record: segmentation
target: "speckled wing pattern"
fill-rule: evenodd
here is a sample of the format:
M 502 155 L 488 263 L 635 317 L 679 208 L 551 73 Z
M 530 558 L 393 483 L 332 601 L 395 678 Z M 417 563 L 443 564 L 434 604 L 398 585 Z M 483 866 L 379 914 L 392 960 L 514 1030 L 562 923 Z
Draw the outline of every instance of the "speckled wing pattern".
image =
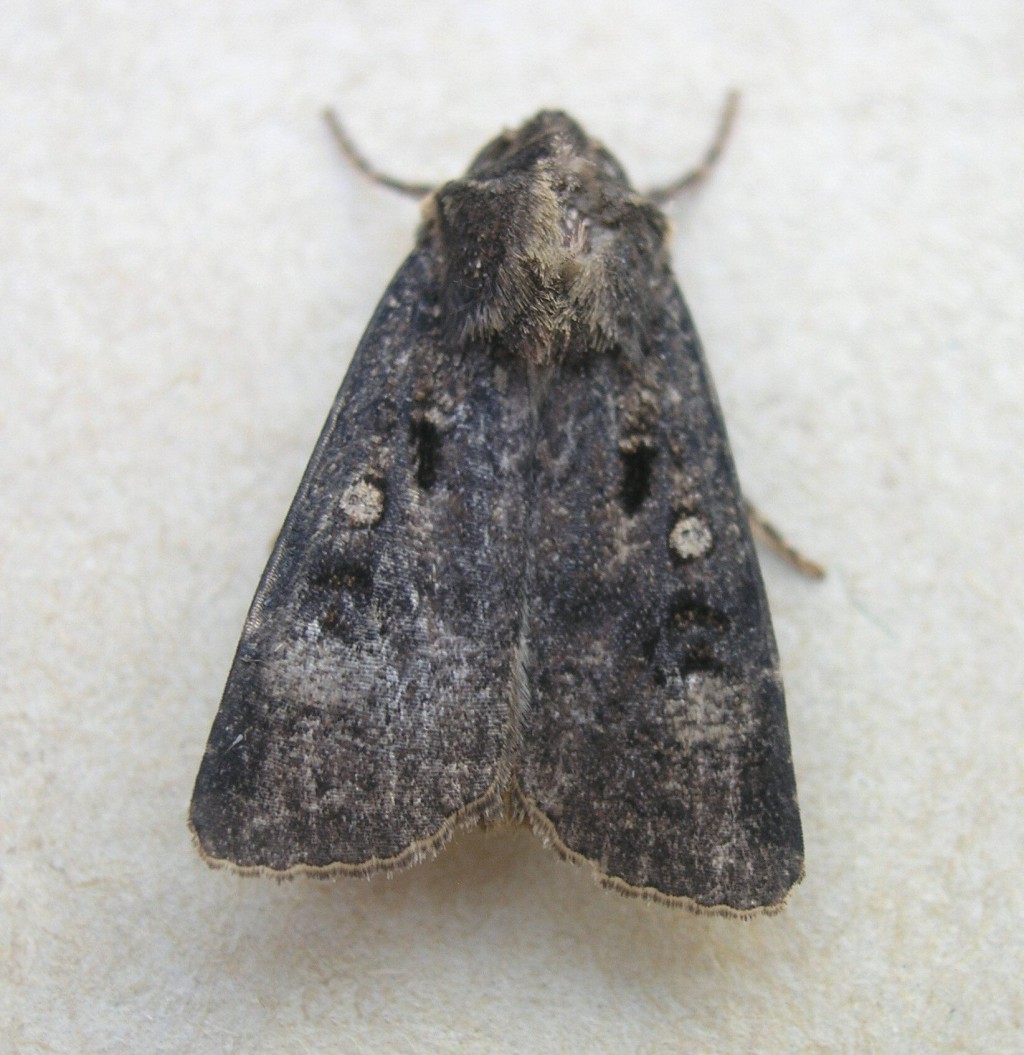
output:
M 519 628 L 524 503 L 509 500 L 522 481 L 524 402 L 496 391 L 493 363 L 476 355 L 438 354 L 441 342 L 429 292 L 434 284 L 428 255 L 414 252 L 389 288 L 359 348 L 292 506 L 250 611 L 195 787 L 190 820 L 206 858 L 245 870 L 367 872 L 408 864 L 445 839 L 455 824 L 501 808 L 501 792 L 510 772 L 514 722 L 510 684 Z
M 590 359 L 582 371 L 561 374 L 540 415 L 538 502 L 533 530 L 535 575 L 530 594 L 530 706 L 517 778 L 527 816 L 568 856 L 590 861 L 605 883 L 625 892 L 687 902 L 694 908 L 744 913 L 779 904 L 802 873 L 802 842 L 781 682 L 767 604 L 720 413 L 690 318 L 673 283 L 663 294 L 663 316 L 651 324 L 643 354 L 635 359 L 607 356 Z
M 802 839 L 778 662 L 765 595 L 720 412 L 695 332 L 668 265 L 666 221 L 654 204 L 632 189 L 617 161 L 565 114 L 550 111 L 497 138 L 478 155 L 465 175 L 429 196 L 416 247 L 385 294 L 352 363 L 253 602 L 196 783 L 190 821 L 205 858 L 253 873 L 363 874 L 405 866 L 440 847 L 457 826 L 504 816 L 525 819 L 571 860 L 586 861 L 610 888 L 702 911 L 741 915 L 777 909 L 803 873 Z

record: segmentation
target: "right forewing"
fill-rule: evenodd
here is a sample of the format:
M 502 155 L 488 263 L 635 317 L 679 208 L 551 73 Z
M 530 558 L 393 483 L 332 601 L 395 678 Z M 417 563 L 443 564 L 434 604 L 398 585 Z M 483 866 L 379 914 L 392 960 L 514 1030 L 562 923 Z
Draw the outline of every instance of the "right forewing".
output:
M 445 345 L 438 321 L 430 255 L 421 247 L 396 276 L 361 343 L 288 516 L 252 606 L 196 784 L 190 819 L 206 858 L 248 869 L 368 872 L 407 864 L 444 840 L 457 823 L 500 808 L 501 787 L 510 772 L 515 726 L 513 679 L 519 630 L 524 503 L 516 498 L 523 477 L 525 396 L 492 357 Z

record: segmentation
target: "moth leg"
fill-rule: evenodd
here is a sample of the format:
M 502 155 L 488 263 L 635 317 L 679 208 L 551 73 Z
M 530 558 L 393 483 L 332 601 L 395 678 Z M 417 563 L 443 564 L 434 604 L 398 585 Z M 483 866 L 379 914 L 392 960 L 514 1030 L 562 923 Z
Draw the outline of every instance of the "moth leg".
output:
M 715 135 L 702 160 L 692 169 L 668 184 L 648 191 L 646 196 L 655 204 L 663 205 L 682 192 L 698 186 L 708 177 L 723 151 L 734 124 L 740 96 L 738 91 L 734 89 L 727 94 L 719 119 Z
M 825 578 L 826 569 L 820 564 L 804 555 L 785 539 L 780 531 L 757 510 L 749 500 L 745 500 L 750 528 L 755 538 L 805 576 L 815 579 Z
M 430 184 L 409 182 L 385 174 L 372 165 L 357 148 L 334 111 L 329 108 L 324 111 L 324 117 L 339 148 L 353 166 L 374 182 L 408 196 L 420 199 L 424 198 L 434 191 L 435 187 Z

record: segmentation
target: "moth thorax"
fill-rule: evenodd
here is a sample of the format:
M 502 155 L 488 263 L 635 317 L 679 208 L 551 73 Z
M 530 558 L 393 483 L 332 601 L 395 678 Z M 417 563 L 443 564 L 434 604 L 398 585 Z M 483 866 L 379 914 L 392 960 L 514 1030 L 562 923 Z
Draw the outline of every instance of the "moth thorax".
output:
M 666 224 L 657 209 L 632 192 L 609 195 L 595 180 L 587 181 L 547 158 L 527 170 L 517 169 L 489 179 L 466 178 L 443 186 L 428 205 L 427 223 L 434 230 L 441 259 L 442 303 L 446 328 L 454 341 L 487 340 L 500 342 L 508 351 L 537 362 L 634 345 L 649 321 L 653 286 L 666 265 L 664 247 Z

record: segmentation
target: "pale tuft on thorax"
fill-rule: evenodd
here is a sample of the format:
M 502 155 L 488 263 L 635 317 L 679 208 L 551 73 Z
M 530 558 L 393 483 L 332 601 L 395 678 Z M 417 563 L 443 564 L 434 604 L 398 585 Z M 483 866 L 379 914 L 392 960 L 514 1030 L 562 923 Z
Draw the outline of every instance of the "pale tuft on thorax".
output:
M 446 329 L 456 342 L 493 341 L 536 362 L 619 349 L 635 354 L 660 298 L 660 285 L 667 278 L 666 221 L 656 206 L 634 191 L 615 160 L 563 113 L 539 114 L 516 132 L 505 132 L 482 151 L 463 178 L 444 185 L 426 202 L 424 236 L 436 240 L 442 265 L 441 304 Z

